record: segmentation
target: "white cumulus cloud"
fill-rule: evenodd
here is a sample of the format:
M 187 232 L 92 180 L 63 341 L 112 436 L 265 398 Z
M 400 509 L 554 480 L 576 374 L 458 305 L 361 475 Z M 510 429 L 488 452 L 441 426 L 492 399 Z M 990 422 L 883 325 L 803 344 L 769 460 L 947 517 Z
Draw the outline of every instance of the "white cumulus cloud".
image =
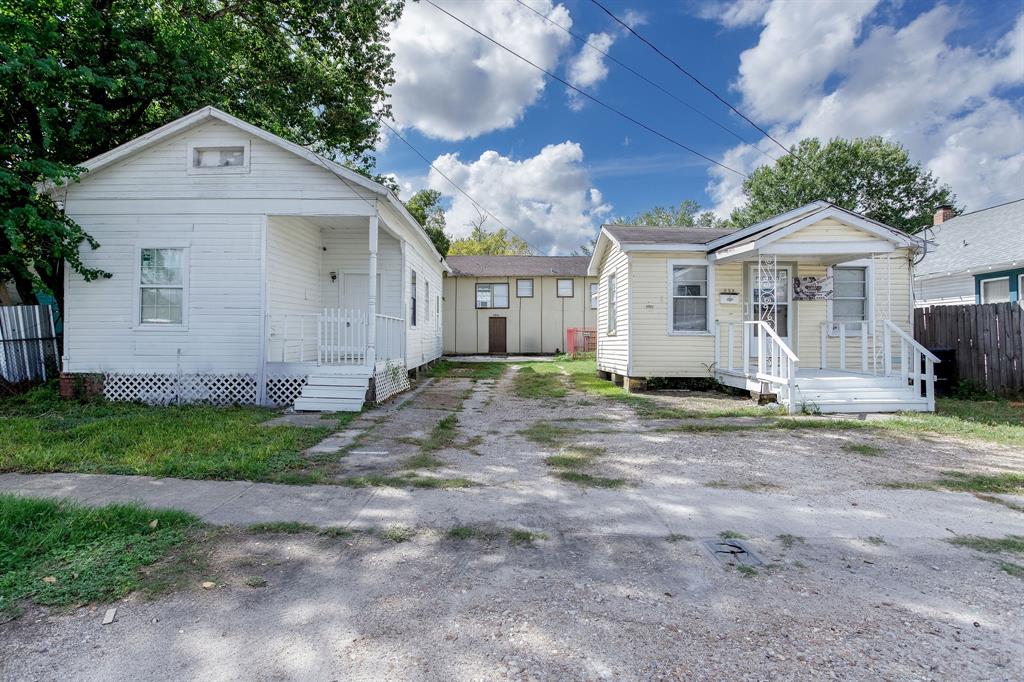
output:
M 587 39 L 587 45 L 582 45 L 580 51 L 570 60 L 567 71 L 568 81 L 573 85 L 584 90 L 588 90 L 605 79 L 610 71 L 605 63 L 605 54 L 616 40 L 614 35 L 603 32 L 589 35 Z M 586 99 L 574 90 L 567 88 L 570 109 L 578 111 L 584 106 Z
M 390 91 L 394 118 L 401 127 L 414 127 L 432 137 L 455 141 L 514 126 L 544 90 L 546 75 L 426 3 L 406 3 L 403 15 L 391 31 L 390 46 L 395 56 L 396 81 Z M 458 2 L 435 0 L 440 6 L 549 71 L 554 70 L 570 39 L 565 32 L 515 2 Z M 563 4 L 554 5 L 548 0 L 530 0 L 531 6 L 561 26 L 570 28 L 573 20 Z
M 965 22 L 959 10 L 941 5 L 917 16 L 902 26 L 883 24 L 869 26 L 875 3 L 791 3 L 774 1 L 762 16 L 763 27 L 758 44 L 742 54 L 736 86 L 747 112 L 771 126 L 771 133 L 788 145 L 806 137 L 862 137 L 877 135 L 906 146 L 912 156 L 953 188 L 961 202 L 973 210 L 1020 196 L 1024 163 L 1024 119 L 1019 102 L 1004 98 L 1004 89 L 1024 83 L 1024 14 L 995 42 L 978 46 L 953 45 L 948 36 Z M 740 178 L 712 169 L 708 190 L 720 212 L 726 213 L 741 202 Z M 739 145 L 724 154 L 723 163 L 748 170 L 764 161 L 752 147 Z M 761 141 L 762 148 L 771 152 L 771 144 Z
M 434 160 L 434 166 L 459 185 L 509 228 L 543 253 L 568 253 L 589 240 L 596 231 L 600 218 L 611 212 L 611 206 L 604 201 L 600 191 L 592 186 L 590 175 L 583 163 L 583 150 L 577 142 L 568 141 L 543 147 L 534 157 L 517 160 L 488 150 L 472 161 L 462 161 L 457 153 L 443 155 Z M 458 238 L 468 235 L 479 215 L 472 202 L 452 187 L 438 172 L 431 170 L 428 177 L 428 186 L 441 192 L 452 203 L 446 214 L 448 230 Z M 493 230 L 499 226 L 488 218 L 486 226 Z

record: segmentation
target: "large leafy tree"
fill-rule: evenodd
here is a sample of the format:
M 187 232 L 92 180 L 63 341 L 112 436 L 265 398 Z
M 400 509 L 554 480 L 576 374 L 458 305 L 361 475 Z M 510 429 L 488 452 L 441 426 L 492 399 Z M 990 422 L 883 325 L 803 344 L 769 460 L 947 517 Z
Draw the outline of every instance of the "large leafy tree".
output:
M 700 203 L 687 199 L 680 202 L 679 207 L 663 206 L 659 205 L 635 215 L 617 218 L 612 223 L 626 225 L 668 227 L 719 227 L 725 222 L 712 211 L 702 211 Z
M 773 165 L 760 167 L 743 183 L 747 203 L 733 212 L 729 221 L 738 226 L 749 225 L 816 200 L 824 200 L 909 233 L 914 233 L 931 223 L 933 214 L 940 205 L 955 205 L 956 198 L 950 189 L 919 164 L 912 163 L 905 148 L 877 137 L 852 139 L 835 138 L 824 144 L 816 137 L 803 140 Z
M 534 252 L 526 241 L 502 227 L 490 232 L 486 227 L 485 216 L 481 215 L 472 224 L 472 231 L 468 237 L 454 240 L 449 250 L 449 255 L 530 255 Z
M 78 255 L 80 245 L 100 246 L 63 213 L 58 191 L 55 200 L 39 188 L 75 180 L 76 164 L 205 105 L 215 106 L 370 175 L 373 166 L 372 149 L 378 134 L 378 117 L 391 115 L 385 90 L 393 81 L 392 57 L 386 43 L 388 26 L 400 16 L 403 0 L 21 0 L 0 10 L 0 95 L 4 102 L 0 135 L 0 282 L 13 280 L 21 296 L 31 302 L 34 288 L 49 289 L 61 301 L 64 262 L 90 280 L 106 274 L 84 266 Z
M 443 256 L 447 256 L 451 245 L 450 238 L 445 231 L 446 223 L 444 210 L 441 204 L 441 194 L 438 190 L 424 189 L 415 193 L 405 204 L 411 215 L 422 225 L 438 251 Z

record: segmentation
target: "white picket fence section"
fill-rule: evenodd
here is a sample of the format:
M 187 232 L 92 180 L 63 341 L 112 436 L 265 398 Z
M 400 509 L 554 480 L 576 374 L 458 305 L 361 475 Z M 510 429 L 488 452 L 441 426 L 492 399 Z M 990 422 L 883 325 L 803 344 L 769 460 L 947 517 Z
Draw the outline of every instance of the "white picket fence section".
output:
M 13 384 L 24 382 L 44 382 L 59 374 L 60 354 L 52 307 L 39 305 L 0 306 L 0 377 Z
M 404 318 L 381 315 L 377 314 L 376 319 L 376 357 L 378 361 L 404 359 L 405 331 Z
M 320 317 L 318 344 L 319 352 L 317 360 L 319 365 L 330 364 L 363 364 L 366 358 L 368 318 L 365 312 L 358 310 L 334 309 L 325 309 Z

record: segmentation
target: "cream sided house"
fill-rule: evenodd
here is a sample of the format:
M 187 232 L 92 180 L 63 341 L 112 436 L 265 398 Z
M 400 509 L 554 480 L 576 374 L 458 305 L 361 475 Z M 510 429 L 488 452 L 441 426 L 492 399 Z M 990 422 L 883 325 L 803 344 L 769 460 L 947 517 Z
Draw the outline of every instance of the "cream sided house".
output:
M 927 241 L 925 251 L 914 269 L 914 287 L 917 306 L 977 304 L 1024 301 L 1024 198 L 1014 201 L 954 217 L 951 207 L 942 207 L 936 212 L 933 224 L 923 235 Z
M 408 386 L 408 371 L 441 356 L 442 276 L 447 267 L 424 231 L 389 189 L 317 154 L 208 106 L 82 164 L 86 170 L 80 181 L 52 190 L 69 215 L 100 243 L 100 249 L 82 248 L 83 262 L 113 275 L 89 283 L 73 272 L 66 274 L 63 371 L 68 375 L 99 375 L 107 398 L 153 402 L 190 401 L 292 405 L 301 410 L 359 410 L 365 400 L 381 400 Z
M 593 330 L 596 324 L 597 302 L 597 278 L 587 275 L 589 258 L 585 256 L 448 256 L 447 261 L 451 269 L 444 279 L 444 352 L 450 355 L 479 354 L 549 354 L 566 351 L 567 331 L 572 328 Z
M 815 202 L 735 232 L 696 228 L 602 227 L 588 270 L 599 278 L 597 367 L 601 376 L 623 382 L 631 389 L 642 389 L 651 377 L 714 377 L 724 384 L 762 394 L 772 394 L 792 412 L 803 409 L 825 412 L 867 412 L 934 409 L 933 363 L 938 360 L 912 338 L 911 261 L 922 248 L 921 240 L 825 202 Z

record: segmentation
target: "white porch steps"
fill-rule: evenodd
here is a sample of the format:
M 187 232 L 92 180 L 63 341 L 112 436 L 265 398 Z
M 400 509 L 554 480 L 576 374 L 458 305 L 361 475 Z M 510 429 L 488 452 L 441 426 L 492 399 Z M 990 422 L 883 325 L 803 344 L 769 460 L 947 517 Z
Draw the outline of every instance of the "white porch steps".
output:
M 352 374 L 320 373 L 309 375 L 300 396 L 294 403 L 295 411 L 350 412 L 357 412 L 362 409 L 369 383 L 368 376 Z
M 858 413 L 912 411 L 928 411 L 928 400 L 915 393 L 914 387 L 906 383 L 899 377 L 860 376 L 851 374 L 832 376 L 803 377 L 798 374 L 796 380 L 795 402 L 798 408 L 804 407 L 826 413 Z

